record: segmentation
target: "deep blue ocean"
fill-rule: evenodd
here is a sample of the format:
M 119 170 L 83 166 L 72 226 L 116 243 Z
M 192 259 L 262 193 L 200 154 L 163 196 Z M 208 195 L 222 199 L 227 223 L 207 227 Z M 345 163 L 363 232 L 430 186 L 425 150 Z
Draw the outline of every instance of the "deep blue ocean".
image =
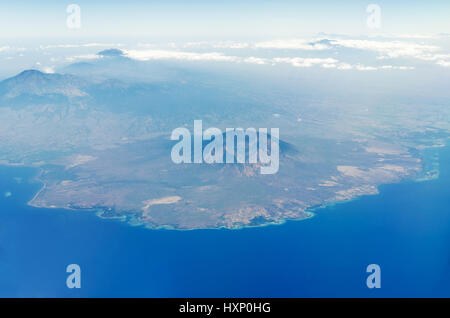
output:
M 379 195 L 364 197 L 318 210 L 315 217 L 302 221 L 290 221 L 282 225 L 236 230 L 204 230 L 188 231 L 154 230 L 131 226 L 119 221 L 99 219 L 94 213 L 32 208 L 26 205 L 41 185 L 30 181 L 37 171 L 31 168 L 15 167 L 0 167 L 0 296 L 5 297 L 335 297 L 450 297 L 450 147 L 438 150 L 440 161 L 440 178 L 424 182 L 411 181 L 382 186 Z M 66 266 L 73 263 L 81 266 L 81 289 L 67 289 L 66 284 Z M 369 289 L 366 285 L 366 267 L 370 264 L 379 264 L 381 268 L 381 289 Z

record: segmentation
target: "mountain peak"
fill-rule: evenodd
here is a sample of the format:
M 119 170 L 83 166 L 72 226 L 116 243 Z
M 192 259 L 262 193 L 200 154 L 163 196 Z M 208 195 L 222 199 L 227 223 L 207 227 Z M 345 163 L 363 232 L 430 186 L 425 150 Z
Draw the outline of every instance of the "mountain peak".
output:
M 38 70 L 32 69 L 28 69 L 30 70 L 25 70 L 13 77 L 20 78 L 37 77 L 45 77 L 46 75 L 46 73 L 44 73 Z
M 107 57 L 119 57 L 124 55 L 124 52 L 122 50 L 118 49 L 108 49 L 101 51 L 97 53 L 97 55 Z
M 44 74 L 44 73 L 38 70 L 34 69 L 30 69 L 22 71 L 19 75 L 34 74 Z
M 7 98 L 13 98 L 25 94 L 43 96 L 41 95 L 56 94 L 63 95 L 69 97 L 85 96 L 86 94 L 81 89 L 83 86 L 83 81 L 71 75 L 57 74 L 44 73 L 38 70 L 30 69 L 31 70 L 26 70 L 13 77 L 6 79 L 0 83 L 0 94 Z

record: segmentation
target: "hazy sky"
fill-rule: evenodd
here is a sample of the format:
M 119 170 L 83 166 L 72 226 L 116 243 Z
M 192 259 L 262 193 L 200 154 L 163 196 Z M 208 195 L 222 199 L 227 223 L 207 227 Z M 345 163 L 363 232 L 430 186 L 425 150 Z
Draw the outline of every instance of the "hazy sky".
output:
M 64 38 L 111 37 L 117 36 L 138 37 L 144 36 L 166 38 L 259 38 L 290 37 L 315 34 L 319 32 L 349 34 L 367 34 L 373 32 L 408 34 L 450 33 L 450 1 L 300 1 L 271 1 L 259 0 L 236 1 L 232 0 L 222 1 L 202 0 L 190 1 L 139 1 L 135 0 L 121 1 L 76 0 L 72 1 L 29 1 L 0 1 L 0 39 L 23 37 L 60 37 Z M 69 29 L 66 24 L 67 15 L 66 8 L 71 3 L 79 4 L 81 11 L 81 29 Z M 369 14 L 365 10 L 370 3 L 378 4 L 381 9 L 381 28 L 374 30 L 367 27 L 366 21 Z

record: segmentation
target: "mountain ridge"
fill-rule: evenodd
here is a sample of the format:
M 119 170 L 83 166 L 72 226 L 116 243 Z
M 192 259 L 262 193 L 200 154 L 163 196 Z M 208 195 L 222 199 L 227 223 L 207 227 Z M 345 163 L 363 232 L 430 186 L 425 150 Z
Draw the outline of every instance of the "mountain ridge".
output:
M 70 74 L 46 73 L 33 69 L 25 70 L 14 76 L 6 79 L 0 82 L 0 95 L 5 99 L 10 99 L 18 97 L 22 95 L 36 95 L 40 96 L 49 95 L 62 95 L 69 98 L 86 96 L 88 95 L 84 90 L 87 82 L 80 78 Z

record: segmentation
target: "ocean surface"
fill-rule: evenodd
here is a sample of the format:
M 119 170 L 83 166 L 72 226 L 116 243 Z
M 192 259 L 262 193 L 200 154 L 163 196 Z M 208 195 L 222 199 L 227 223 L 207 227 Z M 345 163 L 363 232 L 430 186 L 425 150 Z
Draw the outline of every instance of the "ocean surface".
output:
M 21 167 L 0 167 L 0 297 L 335 297 L 450 297 L 450 147 L 438 149 L 440 168 L 440 178 L 423 182 L 408 181 L 401 183 L 381 186 L 379 195 L 362 197 L 352 201 L 317 210 L 313 218 L 302 221 L 290 221 L 282 225 L 236 230 L 200 230 L 192 231 L 150 230 L 140 227 L 133 227 L 120 221 L 100 219 L 94 213 L 32 208 L 26 204 L 40 188 L 40 184 L 29 181 L 38 172 L 34 169 Z M 381 268 L 381 289 L 369 289 L 366 285 L 366 267 L 370 264 L 379 264 Z M 66 288 L 66 267 L 70 264 L 79 264 L 81 268 L 81 289 Z

